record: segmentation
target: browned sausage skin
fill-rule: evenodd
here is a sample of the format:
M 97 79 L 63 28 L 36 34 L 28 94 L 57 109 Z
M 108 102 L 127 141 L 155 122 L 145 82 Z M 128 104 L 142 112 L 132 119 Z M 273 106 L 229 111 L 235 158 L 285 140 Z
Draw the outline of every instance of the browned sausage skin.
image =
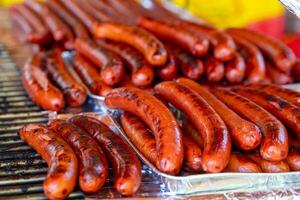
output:
M 258 173 L 262 172 L 262 170 L 258 164 L 257 164 L 253 161 L 246 155 L 237 152 L 233 152 L 231 155 L 230 160 L 226 168 L 225 167 L 225 171 L 230 172 L 250 173 Z
M 225 76 L 227 81 L 231 83 L 239 83 L 244 79 L 246 71 L 246 65 L 244 59 L 239 53 L 235 52 L 233 57 L 232 60 L 231 60 L 226 63 L 225 70 Z
M 172 174 L 176 174 L 180 171 L 183 160 L 183 147 L 181 131 L 176 119 L 166 106 L 161 102 L 153 96 L 144 91 L 139 89 L 129 88 L 121 88 L 117 89 L 114 89 L 111 93 L 106 96 L 105 101 L 106 105 L 111 108 L 116 108 L 125 110 L 134 114 L 144 121 L 152 131 L 155 137 L 156 142 L 157 154 L 157 158 L 156 165 L 159 170 L 165 173 Z
M 26 125 L 18 132 L 22 140 L 26 142 L 30 146 L 37 151 L 48 164 L 49 170 L 46 178 L 43 184 L 44 191 L 46 196 L 51 199 L 64 199 L 73 191 L 75 187 L 77 182 L 78 168 L 78 162 L 75 154 L 72 149 L 62 138 L 52 131 L 42 125 L 36 124 L 30 124 Z
M 291 171 L 300 171 L 300 153 L 299 148 L 295 147 L 290 147 L 289 153 L 286 159 L 286 163 L 287 162 L 289 166 Z
M 76 116 L 68 120 L 71 122 L 80 127 L 86 131 L 99 142 L 113 168 L 114 174 L 114 185 L 115 189 L 123 195 L 131 195 L 135 193 L 139 189 L 141 182 L 141 166 L 140 162 L 135 154 L 131 148 L 118 136 L 114 133 L 105 125 L 99 121 L 94 118 L 82 116 Z
M 208 81 L 213 82 L 218 82 L 222 80 L 225 75 L 225 67 L 223 63 L 216 58 L 212 56 L 205 57 L 203 63 L 206 77 Z
M 95 140 L 87 133 L 85 131 L 71 123 L 61 120 L 53 120 L 49 125 L 49 129 L 55 132 L 63 138 L 74 150 L 79 160 L 79 183 L 80 187 L 84 192 L 91 193 L 98 192 L 105 183 L 108 176 L 108 166 L 106 158 L 102 150 Z

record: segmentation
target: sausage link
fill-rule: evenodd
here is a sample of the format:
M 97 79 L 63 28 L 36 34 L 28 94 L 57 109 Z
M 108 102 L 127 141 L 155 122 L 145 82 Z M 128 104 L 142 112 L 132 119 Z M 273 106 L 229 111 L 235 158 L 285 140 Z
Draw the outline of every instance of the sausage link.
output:
M 151 10 L 151 12 L 158 16 L 159 19 L 171 23 L 180 19 L 177 15 L 170 11 L 162 5 L 160 1 L 156 0 L 150 0 L 152 5 L 149 9 Z
M 197 129 L 202 136 L 204 143 L 204 150 L 202 160 L 202 167 L 204 171 L 211 172 L 219 172 L 223 170 L 226 166 L 229 160 L 231 148 L 231 140 L 225 124 L 221 118 L 203 98 L 195 92 L 189 88 L 175 82 L 167 81 L 159 84 L 155 86 L 155 91 L 161 95 L 162 97 L 184 113 Z
M 282 72 L 276 68 L 274 68 L 268 61 L 266 64 L 266 71 L 268 75 L 269 75 L 272 82 L 273 83 L 282 85 L 287 84 L 289 84 L 293 82 L 293 80 L 291 76 L 283 72 Z
M 53 85 L 49 80 L 46 74 L 42 69 L 42 63 L 45 55 L 38 54 L 34 54 L 26 63 L 22 70 L 22 82 L 25 89 L 34 102 L 39 106 L 46 110 L 61 111 L 64 106 L 64 100 L 63 95 L 60 90 Z
M 165 48 L 161 42 L 154 36 L 146 31 L 140 28 L 117 24 L 111 23 L 98 23 L 93 27 L 92 32 L 96 38 L 109 39 L 119 42 L 123 42 L 128 44 L 134 47 L 140 51 L 144 56 L 149 63 L 155 66 L 159 66 L 165 64 L 167 60 L 167 52 Z
M 293 64 L 295 63 L 296 59 L 295 54 L 282 42 L 266 36 L 260 33 L 246 29 L 236 28 L 231 28 L 226 31 L 228 32 L 232 35 L 237 35 L 242 37 L 248 40 L 254 44 L 275 63 L 276 67 L 282 71 L 287 72 L 291 70 Z
M 100 96 L 104 96 L 111 92 L 112 88 L 104 83 L 102 81 L 99 75 L 99 73 L 96 69 L 94 65 L 82 56 L 80 54 L 76 54 L 73 59 L 73 66 L 75 70 L 80 77 L 83 81 L 88 87 L 93 94 Z
M 213 53 L 214 57 L 221 61 L 227 61 L 231 60 L 234 56 L 235 50 L 236 50 L 236 46 L 233 40 L 230 35 L 225 32 L 221 31 L 218 30 L 210 26 L 202 24 L 198 24 L 181 20 L 176 22 L 179 24 L 177 25 L 183 28 L 191 31 L 195 33 L 196 34 L 201 35 L 208 39 L 212 45 L 214 49 L 213 48 Z
M 159 170 L 165 173 L 172 174 L 176 174 L 180 171 L 182 164 L 184 154 L 181 130 L 174 116 L 164 104 L 153 96 L 144 91 L 138 89 L 130 88 L 120 88 L 118 89 L 114 89 L 111 93 L 106 96 L 105 101 L 106 105 L 111 108 L 116 108 L 125 110 L 134 114 L 144 121 L 152 131 L 155 137 L 156 142 L 157 146 L 157 155 L 156 165 Z
M 246 71 L 246 66 L 245 62 L 243 58 L 240 54 L 236 52 L 234 55 L 233 59 L 229 61 L 224 65 L 226 65 L 225 74 L 226 80 L 230 82 L 231 83 L 239 83 L 244 79 Z
M 89 133 L 93 137 L 97 140 L 103 149 L 109 161 L 113 168 L 114 176 L 114 186 L 116 190 L 123 195 L 131 195 L 135 193 L 139 189 L 141 182 L 141 166 L 140 162 L 135 154 L 131 148 L 118 136 L 110 130 L 107 126 L 103 124 L 99 121 L 94 118 L 87 117 L 81 116 L 76 116 L 68 120 L 71 122 L 80 127 Z
M 150 65 L 144 58 L 142 54 L 135 49 L 126 44 L 114 42 L 113 41 L 101 40 L 97 40 L 97 44 L 118 54 L 121 58 L 127 62 L 129 70 L 131 71 L 131 79 L 133 84 L 140 87 L 145 87 L 150 86 L 154 79 L 154 70 Z
M 293 78 L 295 82 L 300 82 L 300 61 L 298 58 L 296 62 L 294 65 L 293 64 L 291 75 L 292 73 Z
M 124 16 L 124 13 L 121 13 L 117 11 L 112 7 L 111 2 L 109 2 L 102 0 L 87 0 L 88 3 L 99 10 L 108 14 L 114 18 L 114 19 L 121 18 L 117 21 L 125 22 L 124 18 L 125 19 L 128 20 L 125 14 Z
M 182 128 L 185 134 L 186 134 L 191 137 L 194 142 L 195 142 L 202 150 L 204 146 L 204 142 L 203 139 L 201 135 L 196 129 L 193 125 L 194 124 L 190 123 L 187 119 L 184 119 L 182 124 Z
M 205 58 L 203 62 L 205 72 L 207 80 L 211 82 L 218 82 L 222 80 L 225 75 L 225 67 L 223 63 L 219 60 L 216 58 L 212 56 L 209 56 Z
M 158 69 L 157 68 L 157 73 L 160 79 L 165 81 L 168 80 L 172 80 L 177 77 L 178 71 L 178 64 L 174 54 L 170 51 L 168 51 L 168 60 L 166 64 L 162 67 Z
M 135 146 L 144 156 L 150 162 L 155 165 L 157 157 L 155 140 L 152 134 L 145 124 L 137 117 L 132 114 L 128 112 L 124 112 L 121 116 L 121 124 L 127 136 L 130 140 Z
M 289 172 L 290 170 L 288 163 L 284 160 L 280 161 L 272 161 L 264 160 L 258 152 L 248 155 L 256 164 L 260 166 L 263 172 L 270 173 L 276 173 L 285 172 Z
M 258 173 L 262 172 L 262 170 L 258 164 L 257 164 L 253 161 L 246 155 L 237 152 L 233 152 L 231 155 L 230 160 L 227 166 L 224 171 L 231 172 L 250 173 Z
M 47 163 L 49 168 L 48 167 L 48 172 L 43 184 L 44 192 L 46 196 L 50 199 L 65 199 L 73 191 L 75 187 L 77 182 L 78 168 L 78 162 L 75 154 L 70 146 L 59 136 L 49 129 L 42 125 L 36 124 L 28 124 L 19 130 L 18 133 L 22 140 L 38 152 Z
M 209 41 L 205 38 L 190 31 L 186 29 L 183 29 L 175 25 L 154 20 L 145 17 L 141 17 L 138 22 L 139 26 L 144 28 L 163 40 L 166 40 L 177 45 L 186 50 L 190 53 L 196 56 L 201 56 L 205 55 L 208 51 L 209 47 Z
M 79 165 L 79 185 L 83 192 L 90 193 L 94 193 L 100 190 L 100 189 L 105 183 L 108 176 L 108 164 L 105 156 L 102 150 L 95 140 L 87 133 L 85 131 L 71 123 L 61 120 L 54 120 L 48 125 L 49 129 L 55 132 L 65 140 L 72 148 L 78 157 Z
M 260 129 L 263 137 L 261 142 L 260 149 L 261 156 L 265 159 L 271 161 L 279 161 L 285 159 L 288 153 L 288 137 L 287 132 L 283 124 L 276 118 L 264 109 L 253 102 L 231 91 L 225 89 L 217 88 L 211 88 L 211 92 L 219 99 L 239 115 L 244 118 L 256 124 Z
M 61 2 L 63 0 L 47 0 L 47 5 L 52 11 L 69 25 L 72 29 L 76 37 L 76 38 L 87 39 L 89 38 L 89 34 L 87 29 L 85 27 L 81 22 L 80 20 L 79 20 L 67 9 L 65 7 Z
M 48 73 L 53 81 L 62 89 L 67 101 L 68 105 L 75 107 L 81 106 L 85 101 L 87 97 L 87 93 L 84 87 L 83 87 L 78 83 L 76 81 L 69 72 L 64 63 L 61 56 L 61 51 L 57 49 L 56 49 L 51 52 L 47 58 L 46 64 Z
M 256 148 L 260 144 L 261 140 L 261 134 L 259 128 L 254 124 L 244 119 L 237 115 L 234 111 L 229 108 L 212 94 L 203 86 L 191 80 L 185 78 L 177 79 L 177 82 L 188 87 L 198 93 L 203 99 L 209 103 L 212 107 L 220 116 L 224 121 L 228 129 L 231 134 L 231 137 L 236 146 L 242 150 L 252 150 Z
M 202 152 L 201 148 L 197 145 L 189 135 L 185 134 L 183 134 L 183 138 L 184 154 L 184 164 L 190 172 L 198 172 L 202 171 Z
M 232 37 L 236 43 L 239 51 L 244 59 L 246 64 L 246 74 L 245 81 L 250 83 L 259 82 L 263 81 L 265 77 L 266 73 L 266 68 L 263 55 L 257 47 L 246 39 L 237 35 L 231 34 Z
M 94 63 L 97 67 L 101 68 L 101 78 L 103 82 L 110 86 L 114 86 L 116 84 L 120 82 L 124 75 L 125 74 L 124 65 L 120 57 L 116 54 L 108 49 L 106 49 L 95 44 L 93 41 L 89 40 L 84 40 L 77 38 L 75 42 L 74 46 L 77 51 L 84 56 Z
M 300 171 L 300 154 L 299 149 L 294 147 L 290 147 L 289 153 L 286 159 L 286 161 L 288 164 L 291 171 Z
M 293 133 L 295 133 L 298 138 L 300 139 L 300 108 L 289 102 L 275 95 L 272 95 L 272 93 L 269 93 L 262 90 L 253 89 L 241 87 L 237 87 L 239 88 L 235 88 L 232 90 L 243 96 L 249 99 L 265 109 L 276 117 L 286 126 L 291 129 Z

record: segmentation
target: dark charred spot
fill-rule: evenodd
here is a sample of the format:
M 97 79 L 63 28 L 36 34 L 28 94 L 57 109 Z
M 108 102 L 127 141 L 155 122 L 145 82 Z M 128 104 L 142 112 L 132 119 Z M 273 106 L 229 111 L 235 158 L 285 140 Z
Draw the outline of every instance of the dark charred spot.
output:
M 272 95 L 268 95 L 264 98 L 268 101 L 274 101 L 275 99 L 276 98 Z
M 290 104 L 289 103 L 285 101 L 279 100 L 278 103 L 279 107 L 283 109 L 286 108 L 290 107 Z

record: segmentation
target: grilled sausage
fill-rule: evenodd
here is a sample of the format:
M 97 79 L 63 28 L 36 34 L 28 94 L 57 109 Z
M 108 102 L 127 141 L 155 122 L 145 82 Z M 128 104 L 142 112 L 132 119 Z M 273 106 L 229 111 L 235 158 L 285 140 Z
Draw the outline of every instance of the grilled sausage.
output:
M 70 119 L 69 121 L 80 127 L 86 131 L 99 142 L 104 151 L 106 156 L 108 156 L 108 159 L 113 168 L 114 176 L 114 187 L 117 191 L 123 195 L 131 195 L 135 193 L 139 189 L 141 182 L 141 166 L 140 162 L 135 154 L 131 148 L 118 136 L 114 133 L 105 125 L 99 121 L 94 118 L 87 117 L 81 116 L 77 116 Z
M 93 94 L 100 96 L 104 96 L 108 94 L 112 89 L 113 88 L 103 83 L 99 75 L 99 73 L 94 65 L 82 56 L 80 54 L 76 54 L 73 59 L 73 66 L 75 70 L 80 77 L 83 81 L 88 87 Z
M 168 60 L 166 64 L 162 67 L 158 69 L 157 68 L 157 73 L 160 79 L 166 81 L 166 80 L 170 80 L 175 79 L 178 73 L 178 64 L 174 54 L 170 51 L 168 51 Z
M 271 59 L 273 63 L 275 63 L 276 67 L 282 71 L 287 72 L 291 70 L 292 66 L 295 62 L 296 58 L 294 54 L 291 49 L 290 49 L 283 43 L 278 40 L 273 39 L 262 34 L 257 32 L 245 29 L 237 28 L 231 28 L 226 31 L 228 32 L 232 35 L 237 35 L 242 37 L 248 40 L 254 44 L 265 54 Z
M 105 101 L 106 105 L 111 108 L 116 108 L 125 110 L 134 114 L 144 121 L 152 131 L 155 137 L 156 142 L 157 146 L 157 155 L 156 165 L 159 170 L 165 173 L 172 174 L 176 174 L 180 171 L 184 155 L 181 131 L 176 119 L 166 106 L 160 101 L 153 96 L 144 91 L 139 89 L 129 88 L 120 88 L 118 89 L 114 89 L 111 93 L 106 96 Z
M 79 185 L 82 190 L 87 193 L 93 193 L 99 191 L 100 189 L 105 183 L 108 176 L 108 164 L 105 156 L 102 150 L 95 140 L 87 133 L 85 131 L 71 123 L 61 120 L 53 120 L 49 125 L 49 129 L 55 132 L 65 140 L 73 149 L 78 157 L 79 163 Z
M 185 134 L 183 134 L 184 155 L 184 164 L 190 172 L 198 172 L 202 171 L 202 152 L 201 148 L 197 145 L 189 135 Z
M 167 81 L 159 84 L 155 86 L 155 91 L 160 95 L 166 100 L 172 104 L 184 113 L 197 129 L 202 136 L 204 143 L 204 149 L 202 159 L 202 167 L 204 171 L 211 172 L 219 172 L 223 170 L 226 166 L 229 160 L 231 148 L 231 139 L 225 124 L 221 118 L 203 98 L 195 92 L 189 88 L 175 82 Z
M 214 57 L 210 56 L 209 56 L 205 58 L 204 59 L 203 63 L 206 76 L 207 80 L 211 82 L 218 82 L 222 80 L 225 75 L 225 67 L 223 63 L 219 60 Z
M 291 75 L 292 73 L 293 78 L 295 82 L 300 82 L 300 60 L 298 59 L 294 65 L 293 64 Z
M 141 17 L 138 22 L 139 26 L 144 28 L 158 37 L 164 40 L 166 40 L 179 46 L 195 56 L 201 56 L 205 55 L 208 51 L 209 47 L 209 42 L 207 39 L 200 36 L 190 31 L 171 24 L 158 21 L 144 17 Z
M 59 136 L 49 129 L 42 125 L 36 124 L 29 124 L 21 128 L 18 132 L 21 139 L 38 152 L 47 163 L 49 168 L 46 178 L 44 181 L 43 186 L 45 195 L 50 199 L 64 199 L 73 191 L 75 187 L 77 182 L 78 166 L 78 162 L 75 154 L 70 146 Z
M 225 89 L 216 88 L 212 88 L 210 91 L 219 99 L 238 114 L 244 118 L 256 124 L 260 129 L 263 137 L 261 142 L 260 149 L 261 156 L 266 160 L 273 161 L 279 161 L 285 159 L 288 153 L 288 137 L 287 132 L 284 126 L 281 122 L 268 112 L 256 104 L 245 98 L 233 92 L 229 91 Z
M 78 2 L 83 9 L 88 13 L 92 15 L 97 21 L 104 22 L 110 22 L 119 21 L 114 19 L 110 16 L 110 15 L 105 12 L 102 11 L 98 9 L 92 5 L 90 4 L 85 0 L 78 0 Z
M 113 86 L 121 81 L 125 73 L 124 66 L 124 65 L 120 57 L 113 52 L 109 50 L 99 46 L 94 43 L 93 41 L 89 40 L 76 39 L 75 42 L 74 46 L 77 51 L 81 54 L 87 58 L 92 62 L 98 67 L 101 68 L 101 80 L 105 83 L 110 86 Z
M 240 83 L 244 78 L 246 70 L 246 66 L 245 62 L 243 58 L 238 52 L 234 53 L 234 57 L 229 61 L 226 63 L 225 72 L 225 76 L 227 81 L 231 83 Z
M 234 152 L 231 155 L 230 160 L 226 168 L 225 167 L 225 171 L 230 172 L 250 173 L 258 173 L 262 172 L 262 170 L 259 165 L 258 165 L 253 161 L 246 155 L 240 153 Z
M 164 65 L 167 61 L 167 52 L 162 43 L 155 37 L 146 31 L 140 28 L 117 24 L 111 23 L 97 23 L 93 28 L 92 32 L 96 38 L 109 39 L 114 41 L 123 42 L 128 44 L 134 47 L 140 51 L 144 56 L 149 63 L 156 66 Z
M 63 95 L 60 90 L 53 85 L 48 79 L 46 73 L 42 69 L 42 64 L 44 56 L 41 54 L 34 54 L 26 63 L 22 70 L 22 82 L 24 87 L 26 91 L 35 103 L 39 106 L 46 110 L 61 111 L 64 106 L 64 100 Z
M 260 143 L 261 139 L 261 135 L 260 131 L 256 125 L 248 121 L 243 119 L 219 100 L 204 87 L 193 81 L 185 78 L 181 78 L 176 81 L 190 88 L 196 92 L 205 100 L 209 103 L 212 107 L 220 116 L 224 121 L 228 129 L 231 134 L 231 138 L 237 147 L 243 150 L 252 150 L 256 148 Z
M 268 75 L 269 75 L 272 82 L 273 83 L 282 85 L 284 84 L 288 84 L 293 82 L 293 80 L 291 76 L 283 72 L 282 72 L 276 68 L 275 68 L 268 62 L 266 62 L 266 71 Z
M 47 65 L 46 63 L 48 73 L 53 81 L 62 89 L 64 94 L 66 98 L 66 101 L 70 106 L 75 107 L 81 106 L 85 101 L 87 97 L 87 93 L 84 87 L 77 83 L 76 81 L 69 72 L 64 63 L 61 56 L 61 51 L 57 49 L 56 49 L 49 53 L 51 54 L 47 57 Z
M 289 153 L 286 159 L 287 164 L 288 164 L 291 171 L 300 171 L 300 154 L 299 149 L 294 147 L 290 147 Z
M 193 125 L 194 124 L 190 123 L 187 119 L 184 119 L 182 124 L 182 128 L 185 134 L 186 134 L 191 137 L 194 142 L 195 142 L 202 150 L 204 146 L 204 142 L 203 139 L 201 135 L 196 129 Z
M 144 58 L 142 54 L 135 49 L 126 44 L 114 42 L 113 41 L 101 40 L 97 40 L 97 44 L 118 54 L 121 58 L 127 62 L 129 70 L 131 71 L 131 80 L 134 85 L 141 87 L 145 87 L 150 86 L 154 79 L 154 70 L 150 65 Z

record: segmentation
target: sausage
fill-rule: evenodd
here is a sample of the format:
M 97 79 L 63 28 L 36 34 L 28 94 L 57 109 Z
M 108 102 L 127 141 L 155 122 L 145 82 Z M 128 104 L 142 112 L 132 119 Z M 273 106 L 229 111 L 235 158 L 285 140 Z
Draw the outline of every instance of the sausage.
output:
M 234 53 L 234 58 L 226 63 L 225 70 L 225 76 L 227 81 L 231 83 L 240 83 L 244 78 L 246 70 L 246 66 L 245 62 L 243 58 L 238 52 Z
M 268 61 L 266 64 L 266 71 L 268 75 L 269 75 L 272 82 L 273 83 L 282 85 L 284 84 L 288 84 L 293 82 L 293 80 L 291 76 L 283 72 L 282 72 L 276 68 L 274 68 Z
M 75 70 L 80 77 L 83 81 L 88 87 L 93 94 L 100 96 L 104 96 L 111 92 L 112 88 L 104 83 L 103 82 L 100 77 L 98 72 L 93 64 L 79 54 L 75 54 L 74 58 L 73 59 L 73 66 Z
M 108 39 L 119 42 L 123 42 L 128 44 L 134 47 L 140 51 L 151 65 L 157 66 L 164 65 L 167 61 L 167 52 L 165 48 L 161 42 L 154 36 L 141 28 L 124 25 L 117 24 L 111 23 L 98 23 L 93 27 L 92 31 L 93 35 L 97 38 Z
M 105 156 L 102 150 L 95 140 L 87 133 L 85 131 L 71 123 L 61 120 L 54 120 L 48 125 L 49 129 L 53 131 L 58 135 L 62 137 L 72 148 L 78 157 L 79 165 L 79 185 L 83 192 L 90 193 L 94 193 L 100 190 L 100 189 L 105 183 L 108 176 L 108 164 Z
M 163 40 L 166 40 L 179 46 L 195 56 L 201 56 L 205 55 L 208 51 L 209 47 L 209 41 L 205 38 L 190 31 L 186 29 L 183 29 L 175 25 L 154 20 L 149 18 L 143 17 L 141 17 L 138 21 L 139 26 L 144 28 Z
M 226 172 L 231 172 L 250 173 L 258 173 L 262 172 L 262 170 L 258 164 L 257 164 L 253 161 L 246 155 L 237 152 L 233 152 L 231 155 L 230 160 L 226 168 L 225 169 Z
M 204 149 L 202 159 L 202 167 L 204 171 L 209 172 L 219 172 L 223 170 L 226 166 L 229 160 L 231 148 L 231 139 L 225 124 L 221 118 L 203 98 L 191 89 L 181 84 L 174 82 L 170 81 L 166 81 L 159 84 L 154 87 L 155 91 L 160 95 L 167 101 L 174 105 L 178 109 L 183 112 L 192 123 L 201 135 L 204 141 Z
M 293 65 L 291 75 L 292 73 L 293 78 L 295 82 L 300 82 L 300 60 L 298 59 L 297 59 L 295 64 Z
M 236 146 L 242 150 L 246 150 L 246 151 L 255 149 L 260 144 L 261 140 L 261 134 L 259 128 L 254 124 L 244 119 L 239 116 L 218 99 L 203 86 L 191 80 L 184 78 L 178 78 L 177 82 L 188 87 L 198 93 L 205 101 L 209 103 L 212 108 L 217 112 L 224 121 L 228 129 L 231 134 L 231 137 Z
M 47 163 L 49 168 L 46 178 L 44 181 L 43 186 L 45 195 L 50 199 L 65 199 L 73 191 L 75 187 L 77 182 L 78 166 L 78 162 L 75 154 L 70 146 L 58 135 L 44 126 L 39 124 L 28 124 L 19 130 L 18 133 L 22 140 L 38 152 Z
M 210 90 L 213 94 L 230 108 L 236 112 L 240 116 L 252 122 L 257 125 L 260 129 L 263 137 L 261 142 L 260 149 L 261 156 L 266 160 L 273 161 L 279 161 L 285 159 L 288 153 L 288 137 L 287 132 L 283 124 L 276 118 L 264 109 L 253 102 L 231 91 L 225 89 L 217 88 L 211 88 Z
M 171 12 L 161 4 L 162 3 L 156 0 L 151 0 L 151 7 L 147 9 L 150 9 L 152 13 L 153 13 L 158 16 L 159 19 L 165 21 L 173 23 L 175 21 L 179 19 L 180 19 L 177 15 L 172 12 Z
M 117 11 L 112 7 L 111 2 L 110 0 L 109 4 L 107 1 L 99 0 L 101 1 L 97 0 L 87 0 L 88 3 L 99 10 L 102 10 L 100 11 L 105 12 L 111 16 L 115 19 L 120 18 L 120 19 L 124 19 L 128 18 L 123 14 L 125 13 L 121 13 Z M 121 20 L 124 21 L 125 23 L 125 20 Z
M 139 89 L 129 88 L 118 88 L 120 89 L 115 89 L 109 94 L 105 98 L 105 103 L 109 108 L 113 108 L 122 109 L 129 112 L 133 113 L 146 123 L 153 133 L 154 134 L 157 148 L 157 152 L 156 167 L 161 171 L 168 174 L 175 174 L 179 173 L 182 165 L 184 153 L 183 147 L 182 136 L 181 131 L 176 119 L 166 106 L 160 101 L 150 94 L 146 92 Z
M 202 150 L 204 146 L 204 143 L 203 139 L 201 135 L 196 129 L 193 125 L 194 124 L 190 123 L 187 119 L 184 119 L 182 124 L 182 128 L 185 134 L 187 134 Z
M 249 84 L 248 83 L 247 88 L 262 90 L 269 93 L 274 94 L 295 105 L 299 107 L 300 107 L 300 93 L 294 90 L 286 88 L 273 84 Z
M 194 57 L 189 53 L 184 50 L 174 46 L 173 48 L 172 46 L 172 51 L 179 65 L 181 73 L 185 76 L 191 79 L 195 80 L 199 80 L 203 74 L 204 73 L 204 69 L 203 62 L 199 59 Z
M 160 79 L 165 81 L 168 80 L 173 80 L 177 76 L 179 68 L 178 65 L 177 61 L 174 54 L 170 51 L 168 51 L 168 60 L 166 64 L 162 67 L 158 69 L 157 68 L 157 73 Z
M 46 27 L 42 21 L 33 11 L 23 4 L 18 4 L 13 6 L 13 8 L 23 16 L 25 20 L 27 20 L 33 29 L 34 30 L 34 34 L 33 34 L 27 39 L 32 43 L 34 43 L 42 45 L 46 45 L 50 43 L 52 39 L 52 37 L 48 27 Z
M 238 49 L 240 53 L 244 59 L 246 64 L 246 74 L 245 81 L 249 83 L 260 82 L 264 80 L 266 73 L 266 68 L 263 55 L 262 54 L 260 50 L 253 44 L 244 38 L 233 34 L 231 35 L 237 45 Z
M 39 54 L 34 54 L 26 63 L 22 69 L 22 82 L 24 87 L 26 91 L 35 103 L 39 106 L 46 110 L 61 111 L 64 106 L 64 100 L 62 92 L 51 83 L 48 78 L 46 74 L 42 69 L 42 63 L 45 55 Z
M 218 82 L 222 80 L 225 75 L 225 67 L 223 63 L 219 60 L 212 56 L 207 56 L 209 57 L 204 58 L 203 63 L 206 76 L 207 80 L 211 82 Z
M 233 40 L 230 35 L 225 32 L 217 30 L 214 28 L 210 26 L 202 24 L 198 24 L 181 20 L 177 21 L 178 26 L 184 29 L 186 29 L 195 33 L 196 34 L 201 35 L 209 40 L 213 47 L 213 56 L 219 60 L 222 61 L 227 61 L 231 60 L 234 56 L 235 50 L 236 50 L 236 46 Z
M 184 155 L 184 164 L 190 172 L 198 172 L 202 171 L 202 152 L 201 148 L 197 145 L 189 135 L 185 134 L 183 134 Z
M 300 108 L 289 102 L 277 96 L 267 92 L 260 90 L 241 87 L 237 87 L 239 88 L 235 88 L 232 90 L 243 96 L 249 99 L 254 102 L 268 111 L 276 117 L 287 127 L 289 127 L 296 135 L 300 140 Z
M 82 8 L 78 0 L 60 0 L 61 3 L 74 15 L 90 30 L 88 31 L 91 31 L 94 25 L 97 21 L 96 19 L 83 9 Z
M 52 80 L 62 89 L 64 94 L 66 98 L 66 101 L 70 107 L 77 107 L 82 105 L 85 101 L 87 97 L 87 93 L 84 87 L 83 87 L 78 83 L 76 81 L 69 72 L 64 63 L 61 56 L 61 52 L 58 48 L 50 52 L 46 60 L 46 63 L 47 71 Z
M 231 28 L 226 31 L 232 35 L 237 35 L 242 37 L 246 39 L 257 46 L 263 53 L 269 57 L 279 70 L 286 72 L 290 71 L 292 69 L 292 65 L 295 63 L 296 59 L 295 54 L 282 42 L 266 36 L 260 33 L 246 29 L 238 28 Z
M 121 116 L 120 121 L 125 133 L 130 140 L 148 161 L 155 165 L 157 157 L 155 140 L 152 134 L 145 124 L 137 117 L 132 114 L 128 112 L 124 112 Z
M 113 168 L 114 176 L 114 186 L 115 190 L 123 195 L 131 195 L 135 193 L 139 189 L 141 182 L 141 166 L 140 162 L 135 154 L 131 148 L 118 136 L 110 130 L 107 126 L 103 124 L 99 121 L 94 118 L 87 117 L 83 116 L 76 116 L 68 120 L 71 122 L 80 127 L 86 131 L 94 138 L 95 138 L 103 149 L 109 161 Z
M 287 164 L 288 164 L 291 171 L 300 171 L 300 154 L 299 149 L 298 149 L 294 147 L 290 148 L 289 153 L 286 159 Z
M 65 8 L 61 2 L 61 0 L 47 0 L 46 4 L 53 12 L 67 23 L 72 29 L 76 37 L 76 38 L 87 39 L 89 38 L 89 34 L 87 29 L 85 27 L 81 22 L 81 21 L 76 18 L 69 10 Z
M 270 173 L 276 173 L 285 172 L 289 172 L 290 170 L 289 166 L 285 160 L 279 161 L 272 161 L 264 160 L 258 152 L 255 152 L 255 153 L 248 155 L 256 164 L 260 166 L 263 172 Z
M 124 65 L 120 57 L 113 52 L 105 48 L 99 46 L 94 43 L 93 41 L 89 40 L 83 40 L 78 38 L 75 41 L 74 47 L 78 52 L 87 58 L 92 62 L 98 67 L 101 68 L 101 78 L 103 82 L 110 86 L 114 86 L 116 84 L 120 82 L 124 75 L 125 74 Z
M 131 72 L 131 80 L 134 85 L 141 87 L 145 87 L 150 86 L 154 79 L 154 70 L 150 65 L 144 58 L 142 54 L 140 54 L 140 52 L 128 45 L 111 41 L 103 40 L 97 40 L 97 44 L 116 53 L 117 54 L 124 60 L 128 63 L 128 67 Z

